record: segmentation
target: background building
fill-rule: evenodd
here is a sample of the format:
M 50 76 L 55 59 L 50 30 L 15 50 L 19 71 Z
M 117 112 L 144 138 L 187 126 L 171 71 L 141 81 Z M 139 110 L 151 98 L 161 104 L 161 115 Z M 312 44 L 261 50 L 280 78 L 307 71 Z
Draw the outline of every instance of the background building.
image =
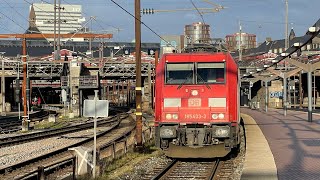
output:
M 39 3 L 35 3 L 30 6 L 29 19 L 29 26 L 28 33 L 44 33 L 44 34 L 48 33 L 53 34 L 54 32 L 54 5 L 52 4 Z M 77 32 L 83 32 L 84 30 L 82 23 L 86 20 L 82 15 L 82 5 L 77 5 L 61 4 L 60 21 L 60 34 L 65 34 Z M 83 38 L 73 38 L 72 41 L 83 41 Z M 58 8 L 56 11 L 56 17 L 57 21 L 58 21 Z M 58 34 L 58 22 L 57 22 L 56 29 L 56 33 Z M 53 39 L 46 39 L 49 41 L 53 41 Z M 68 39 L 61 39 L 61 41 L 65 41 Z
M 185 39 L 183 35 L 163 35 L 161 40 L 160 43 L 160 54 L 169 53 L 171 53 L 174 49 L 177 52 L 181 52 L 181 51 L 185 46 Z
M 248 49 L 255 48 L 256 46 L 256 36 L 255 34 L 241 33 L 241 44 L 243 49 Z M 240 48 L 239 47 L 240 33 L 234 33 L 236 34 L 228 35 L 226 37 L 226 43 L 228 50 L 233 51 L 234 51 Z
M 198 44 L 206 43 L 210 43 L 211 39 L 210 34 L 210 25 L 202 23 L 203 22 L 199 22 L 189 25 L 185 25 L 185 27 L 184 34 L 187 40 L 187 44 L 191 44 L 200 43 Z

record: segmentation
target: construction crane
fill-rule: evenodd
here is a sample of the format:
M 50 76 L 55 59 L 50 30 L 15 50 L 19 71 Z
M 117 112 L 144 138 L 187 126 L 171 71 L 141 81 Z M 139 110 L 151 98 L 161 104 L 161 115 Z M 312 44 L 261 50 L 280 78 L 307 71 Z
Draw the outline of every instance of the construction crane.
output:
M 214 6 L 213 8 L 194 8 L 180 9 L 164 10 L 157 10 L 148 8 L 146 9 L 141 10 L 141 13 L 144 14 L 150 14 L 166 12 L 171 12 L 188 11 L 197 11 L 197 10 L 202 14 L 210 13 L 221 12 L 219 11 L 228 7 L 221 6 L 223 5 L 216 4 L 208 0 L 202 0 L 205 2 Z
M 57 34 L 0 34 L 0 38 L 2 39 L 9 38 L 21 38 L 22 40 L 22 50 L 23 56 L 22 54 L 23 71 L 23 75 L 22 94 L 23 100 L 24 114 L 22 124 L 23 129 L 28 130 L 29 123 L 27 117 L 27 95 L 26 91 L 27 85 L 27 64 L 26 60 L 27 54 L 26 48 L 27 50 L 26 40 L 29 39 L 38 39 L 49 38 L 53 38 L 57 36 Z M 107 38 L 109 39 L 113 37 L 113 34 L 97 34 L 87 33 L 85 34 L 60 34 L 61 39 L 62 38 L 88 38 L 92 39 L 97 38 Z

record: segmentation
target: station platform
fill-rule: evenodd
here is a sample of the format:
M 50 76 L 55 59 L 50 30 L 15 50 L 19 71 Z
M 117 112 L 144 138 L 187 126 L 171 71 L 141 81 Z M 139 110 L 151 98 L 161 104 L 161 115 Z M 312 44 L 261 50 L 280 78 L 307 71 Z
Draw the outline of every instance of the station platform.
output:
M 261 179 L 270 180 L 289 180 L 287 179 L 294 180 L 313 180 L 320 179 L 320 115 L 316 113 L 313 116 L 313 122 L 307 122 L 307 113 L 303 111 L 288 110 L 286 118 L 283 114 L 283 109 L 269 109 L 267 113 L 263 111 L 256 110 L 252 110 L 248 108 L 241 108 L 241 113 L 245 123 L 247 143 L 246 159 L 245 160 L 244 167 L 241 179 L 244 180 L 263 180 Z

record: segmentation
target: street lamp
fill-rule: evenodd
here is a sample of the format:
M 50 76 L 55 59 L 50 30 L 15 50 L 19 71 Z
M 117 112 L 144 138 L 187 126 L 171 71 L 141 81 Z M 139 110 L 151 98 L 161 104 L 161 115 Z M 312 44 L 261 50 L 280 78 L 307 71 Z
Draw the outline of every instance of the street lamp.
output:
M 286 10 L 285 17 L 285 50 L 286 52 L 289 46 L 288 31 L 288 0 L 285 0 L 285 6 Z M 285 76 L 283 79 L 283 102 L 284 112 L 284 116 L 288 115 L 287 114 L 287 79 Z M 286 59 L 285 61 L 284 59 L 284 63 L 285 71 L 287 71 Z

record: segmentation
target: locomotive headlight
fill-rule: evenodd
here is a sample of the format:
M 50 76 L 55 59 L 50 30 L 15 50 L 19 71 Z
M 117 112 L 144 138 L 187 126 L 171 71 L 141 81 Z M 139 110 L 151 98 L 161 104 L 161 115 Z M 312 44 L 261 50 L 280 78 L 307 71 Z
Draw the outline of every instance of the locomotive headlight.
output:
M 224 119 L 225 115 L 224 117 L 224 114 L 220 113 L 218 116 L 219 119 Z
M 168 120 L 172 119 L 172 115 L 170 114 L 166 114 L 166 119 Z
M 212 114 L 211 118 L 212 116 L 212 119 L 218 119 L 218 114 Z
M 229 137 L 230 131 L 230 127 L 228 126 L 214 126 L 212 129 L 213 137 L 222 137 L 220 138 L 225 137 Z
M 196 96 L 198 95 L 198 90 L 192 90 L 191 93 L 191 95 Z
M 160 137 L 163 138 L 172 138 L 176 137 L 176 128 L 173 126 L 163 126 L 165 127 L 161 127 L 160 130 Z
M 172 114 L 172 118 L 175 120 L 179 119 L 178 118 L 178 114 Z
M 220 128 L 216 129 L 215 135 L 219 137 L 227 137 L 229 133 L 230 132 L 226 129 L 225 129 Z

